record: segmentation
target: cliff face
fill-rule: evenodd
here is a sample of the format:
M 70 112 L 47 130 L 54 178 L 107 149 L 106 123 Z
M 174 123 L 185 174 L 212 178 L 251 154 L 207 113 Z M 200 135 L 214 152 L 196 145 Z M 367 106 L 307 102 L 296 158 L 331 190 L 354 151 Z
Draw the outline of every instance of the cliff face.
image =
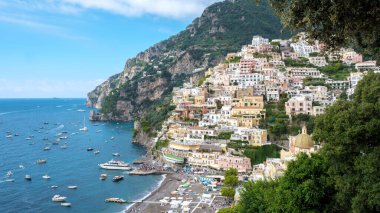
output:
M 101 109 L 101 114 L 93 117 L 91 119 L 108 120 L 119 120 L 123 121 L 132 120 L 137 116 L 142 116 L 144 110 L 170 93 L 173 87 L 181 85 L 183 81 L 196 73 L 198 76 L 200 71 L 204 70 L 222 61 L 226 53 L 236 51 L 240 48 L 242 44 L 249 43 L 253 35 L 259 34 L 265 37 L 272 38 L 289 37 L 288 33 L 280 34 L 282 27 L 279 20 L 273 13 L 266 1 L 261 1 L 260 5 L 256 5 L 255 1 L 249 0 L 231 0 L 213 4 L 204 11 L 201 17 L 195 19 L 185 30 L 174 36 L 151 47 L 128 60 L 122 72 L 111 77 L 88 94 L 87 101 L 87 106 Z

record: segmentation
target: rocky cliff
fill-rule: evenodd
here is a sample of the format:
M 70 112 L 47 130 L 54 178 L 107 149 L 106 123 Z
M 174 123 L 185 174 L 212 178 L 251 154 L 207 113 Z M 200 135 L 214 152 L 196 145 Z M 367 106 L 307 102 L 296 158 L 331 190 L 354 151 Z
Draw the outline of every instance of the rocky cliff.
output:
M 195 19 L 185 30 L 174 36 L 151 47 L 140 53 L 134 58 L 128 60 L 122 72 L 111 77 L 88 94 L 87 106 L 101 109 L 100 114 L 92 113 L 91 118 L 95 120 L 132 120 L 137 116 L 142 116 L 147 108 L 153 105 L 169 94 L 173 87 L 181 85 L 188 78 L 222 61 L 226 53 L 237 51 L 244 44 L 249 43 L 253 35 L 261 35 L 268 38 L 277 38 L 288 37 L 290 33 L 281 33 L 282 27 L 279 20 L 274 14 L 267 2 L 263 1 L 258 5 L 252 0 L 228 0 L 210 5 L 200 17 Z

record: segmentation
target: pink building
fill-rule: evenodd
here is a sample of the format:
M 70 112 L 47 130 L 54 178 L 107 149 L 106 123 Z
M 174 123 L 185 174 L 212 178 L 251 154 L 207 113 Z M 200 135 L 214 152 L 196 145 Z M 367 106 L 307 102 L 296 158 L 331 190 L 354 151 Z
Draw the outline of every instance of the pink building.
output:
M 306 114 L 311 115 L 312 113 L 312 102 L 309 97 L 303 96 L 295 96 L 288 100 L 285 104 L 285 110 L 287 115 L 291 115 Z
M 252 170 L 251 163 L 250 159 L 246 157 L 232 156 L 228 156 L 222 155 L 224 156 L 219 156 L 219 157 L 216 161 L 217 166 L 222 170 L 226 170 L 230 168 L 234 168 L 238 170 L 238 172 L 247 172 L 251 170 Z
M 358 63 L 363 62 L 363 58 L 362 55 L 357 53 L 353 51 L 349 51 L 351 52 L 344 52 L 343 55 L 342 61 L 346 64 L 354 64 Z
M 252 73 L 255 69 L 256 63 L 256 61 L 252 59 L 242 59 L 240 62 L 240 70 L 242 74 Z

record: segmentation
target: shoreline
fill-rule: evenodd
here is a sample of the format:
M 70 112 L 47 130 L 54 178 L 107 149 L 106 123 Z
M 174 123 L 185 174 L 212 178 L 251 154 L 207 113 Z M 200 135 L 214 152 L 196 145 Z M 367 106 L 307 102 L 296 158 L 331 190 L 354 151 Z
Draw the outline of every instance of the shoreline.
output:
M 168 180 L 168 175 L 166 174 L 162 174 L 162 180 L 160 180 L 155 188 L 147 194 L 141 198 L 134 200 L 137 201 L 143 201 L 150 198 L 151 197 L 161 189 L 164 184 L 165 181 Z M 128 206 L 123 210 L 120 212 L 126 213 L 134 207 L 138 207 L 140 203 L 141 204 L 143 203 L 141 202 L 138 202 L 131 204 Z
M 162 197 L 166 194 L 170 193 L 172 191 L 177 189 L 180 184 L 175 177 L 174 174 L 163 174 L 164 177 L 162 181 L 160 181 L 158 187 L 156 188 L 141 199 L 134 200 L 139 202 L 134 203 L 129 206 L 124 210 L 123 211 L 124 213 L 139 212 L 143 212 L 145 211 L 149 204 L 143 202 L 148 200 L 150 201 L 155 200 Z M 136 210 L 140 210 L 141 211 L 136 211 Z

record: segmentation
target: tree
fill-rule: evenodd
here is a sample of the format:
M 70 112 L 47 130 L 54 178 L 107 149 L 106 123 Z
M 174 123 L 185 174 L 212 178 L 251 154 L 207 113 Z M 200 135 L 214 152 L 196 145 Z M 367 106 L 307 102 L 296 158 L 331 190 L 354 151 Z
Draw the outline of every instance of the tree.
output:
M 226 176 L 224 181 L 224 185 L 230 187 L 234 187 L 238 185 L 238 178 L 237 176 L 229 175 L 230 176 Z
M 321 0 L 317 1 L 301 0 L 270 0 L 271 5 L 280 17 L 284 27 L 296 31 L 302 30 L 307 32 L 312 39 L 317 39 L 321 41 L 331 48 L 345 47 L 354 45 L 362 50 L 361 52 L 373 55 L 378 61 L 380 58 L 380 29 L 378 22 L 380 19 L 380 1 L 366 0 L 351 0 L 341 1 Z
M 380 74 L 369 73 L 358 84 L 352 101 L 339 100 L 332 106 L 328 108 L 324 114 L 316 119 L 313 135 L 313 139 L 324 144 L 323 153 L 326 157 L 327 161 L 330 165 L 328 172 L 337 191 L 335 198 L 336 206 L 342 211 L 369 212 L 380 211 L 380 186 L 379 182 L 380 172 L 379 158 L 380 142 Z
M 225 171 L 225 177 L 230 176 L 237 176 L 238 174 L 238 173 L 237 169 L 233 168 L 229 168 L 229 169 Z
M 235 190 L 233 188 L 227 187 L 223 187 L 221 190 L 221 195 L 227 197 L 231 198 L 233 199 L 235 195 Z

